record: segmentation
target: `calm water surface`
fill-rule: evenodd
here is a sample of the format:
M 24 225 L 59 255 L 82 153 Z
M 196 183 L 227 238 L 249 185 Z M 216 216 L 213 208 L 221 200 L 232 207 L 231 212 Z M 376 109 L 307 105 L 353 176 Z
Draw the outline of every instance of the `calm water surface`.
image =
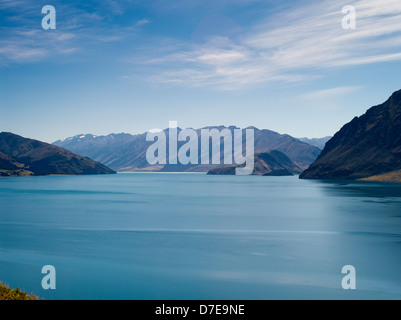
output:
M 19 287 L 47 299 L 388 299 L 401 299 L 401 185 L 354 182 L 303 181 L 295 177 L 259 177 L 209 176 L 202 174 L 161 174 L 140 173 L 99 176 L 0 178 L 0 280 L 14 288 Z M 354 265 L 357 272 L 357 290 L 343 290 L 341 268 L 346 265 Z M 53 265 L 57 272 L 57 290 L 43 290 L 41 268 L 45 265 Z

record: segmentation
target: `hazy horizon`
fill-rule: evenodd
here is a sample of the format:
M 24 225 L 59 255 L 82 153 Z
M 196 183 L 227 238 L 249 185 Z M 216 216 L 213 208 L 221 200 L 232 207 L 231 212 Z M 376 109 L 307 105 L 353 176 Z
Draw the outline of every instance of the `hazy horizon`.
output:
M 150 131 L 149 130 L 145 132 L 134 133 L 126 132 L 113 132 L 104 134 L 82 133 L 74 134 L 67 137 L 63 137 L 55 140 L 49 141 L 42 140 L 38 139 L 33 138 L 35 137 L 26 136 L 25 138 L 28 138 L 42 141 L 51 144 L 60 141 L 64 141 L 69 138 L 72 138 L 82 136 L 86 136 L 91 135 L 95 137 L 104 137 L 112 135 L 116 135 L 125 134 L 136 136 L 134 135 L 141 135 L 146 133 Z M 244 130 L 251 127 L 241 128 L 234 125 L 225 126 L 223 125 L 218 125 L 214 126 L 210 125 L 205 127 L 200 128 L 182 127 L 178 127 L 178 129 L 193 129 L 197 130 L 210 127 L 219 127 L 224 126 L 225 128 L 234 127 Z M 318 139 L 322 139 L 330 137 L 332 137 L 332 134 L 331 136 L 317 137 L 312 137 L 300 136 L 296 137 L 292 136 L 293 138 L 300 139 L 311 139 L 309 140 Z M 267 130 L 275 132 L 282 135 L 288 134 L 285 132 L 279 132 L 265 128 L 257 128 L 255 129 L 262 130 Z M 22 136 L 22 135 L 19 134 L 15 132 L 11 132 L 11 133 Z M 164 128 L 163 131 L 168 130 L 168 128 Z M 6 131 L 2 131 L 0 132 L 4 132 Z

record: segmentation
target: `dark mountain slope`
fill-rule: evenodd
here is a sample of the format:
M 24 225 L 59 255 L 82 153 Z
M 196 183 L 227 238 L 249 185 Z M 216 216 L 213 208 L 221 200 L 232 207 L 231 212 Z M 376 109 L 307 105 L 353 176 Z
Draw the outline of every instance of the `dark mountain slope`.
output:
M 3 132 L 0 135 L 0 165 L 1 175 L 66 175 L 89 174 L 111 174 L 115 172 L 103 165 L 90 159 L 78 155 L 59 147 L 35 140 L 26 138 L 11 133 Z
M 251 175 L 280 176 L 287 176 L 292 175 L 295 173 L 300 173 L 302 170 L 283 153 L 276 150 L 274 150 L 268 153 L 261 153 L 255 154 L 254 161 L 254 171 Z M 239 167 L 237 164 L 232 166 L 225 166 L 212 169 L 207 173 L 210 175 L 235 175 L 235 168 Z
M 304 179 L 368 179 L 374 176 L 381 176 L 380 180 L 390 180 L 391 173 L 401 170 L 401 90 L 394 93 L 385 103 L 371 108 L 363 116 L 354 118 L 351 122 L 347 124 L 329 141 L 319 157 L 300 177 Z M 383 178 L 384 173 L 387 177 Z

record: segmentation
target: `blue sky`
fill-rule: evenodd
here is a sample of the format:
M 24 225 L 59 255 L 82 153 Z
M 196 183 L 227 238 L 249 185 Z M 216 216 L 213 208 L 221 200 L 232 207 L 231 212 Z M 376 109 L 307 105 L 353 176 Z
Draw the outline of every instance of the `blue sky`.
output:
M 83 133 L 102 135 L 121 132 L 140 133 L 156 128 L 166 128 L 170 120 L 178 121 L 178 126 L 196 128 L 212 125 L 256 126 L 300 137 L 319 137 L 332 135 L 355 116 L 363 114 L 369 107 L 384 102 L 392 92 L 400 89 L 401 37 L 401 0 L 363 0 L 355 1 L 333 0 L 311 1 L 235 0 L 147 0 L 49 1 L 0 0 L 0 131 L 8 131 L 49 142 Z M 344 31 L 341 23 L 344 15 L 341 11 L 344 5 L 354 5 L 357 13 L 357 29 Z M 41 26 L 43 5 L 56 7 L 57 30 L 44 30 Z

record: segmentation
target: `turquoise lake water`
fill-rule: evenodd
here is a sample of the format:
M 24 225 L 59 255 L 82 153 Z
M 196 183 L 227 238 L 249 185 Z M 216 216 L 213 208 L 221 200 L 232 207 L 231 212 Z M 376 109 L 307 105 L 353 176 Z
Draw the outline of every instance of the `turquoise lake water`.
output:
M 199 174 L 136 173 L 100 176 L 65 176 L 6 178 L 0 178 L 0 280 L 14 288 L 19 287 L 47 299 L 290 299 L 401 299 L 401 185 L 362 182 L 310 181 L 300 180 L 296 177 L 222 176 L 210 176 Z M 53 265 L 56 269 L 56 290 L 44 290 L 41 285 L 42 277 L 41 270 L 44 265 Z M 353 265 L 356 269 L 356 290 L 344 290 L 341 285 L 342 277 L 341 270 L 344 265 Z

